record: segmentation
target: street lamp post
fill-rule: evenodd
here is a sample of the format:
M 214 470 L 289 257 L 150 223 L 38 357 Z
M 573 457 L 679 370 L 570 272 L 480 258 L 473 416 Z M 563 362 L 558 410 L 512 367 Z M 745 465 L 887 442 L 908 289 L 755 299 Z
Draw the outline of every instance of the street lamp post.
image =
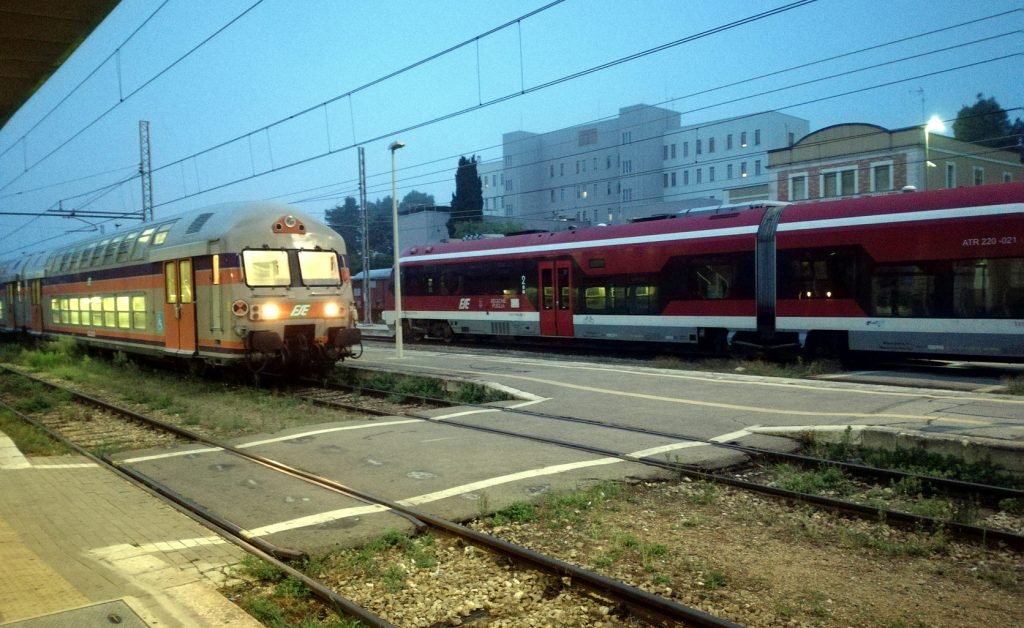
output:
M 398 213 L 396 176 L 396 160 L 395 153 L 406 145 L 400 141 L 395 141 L 390 144 L 389 149 L 391 153 L 392 197 L 393 245 L 394 265 L 393 269 L 395 309 L 395 330 L 396 354 L 399 359 L 404 358 L 403 347 L 402 302 L 400 266 L 400 255 L 401 251 L 399 240 Z
M 940 132 L 945 131 L 945 127 L 942 121 L 937 115 L 933 115 L 924 127 L 924 164 L 923 171 L 924 175 L 922 183 L 924 191 L 928 189 L 929 168 L 936 166 L 930 161 L 929 148 L 929 137 L 932 132 Z

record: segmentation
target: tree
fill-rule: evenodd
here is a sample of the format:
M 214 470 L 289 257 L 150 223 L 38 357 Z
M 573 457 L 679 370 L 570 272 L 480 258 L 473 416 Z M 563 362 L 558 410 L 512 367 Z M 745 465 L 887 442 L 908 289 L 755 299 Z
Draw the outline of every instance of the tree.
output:
M 495 222 L 481 221 L 479 222 L 462 222 L 456 225 L 454 234 L 450 234 L 450 237 L 457 239 L 484 234 L 498 234 L 505 235 L 518 232 L 525 230 L 525 226 L 521 223 L 510 221 L 501 221 Z
M 434 196 L 430 194 L 412 190 L 403 197 L 399 204 L 399 210 L 411 209 L 418 207 L 432 207 L 436 205 Z
M 955 139 L 996 148 L 1014 148 L 1020 146 L 1022 134 L 1024 134 L 1024 122 L 1018 117 L 1011 125 L 1007 113 L 993 97 L 985 98 L 979 92 L 975 105 L 961 107 L 953 126 Z
M 325 214 L 325 220 L 329 226 L 342 236 L 345 241 L 348 254 L 349 264 L 353 273 L 358 273 L 363 269 L 362 250 L 363 235 L 362 230 L 362 215 L 356 200 L 352 197 L 346 197 L 343 204 L 327 210 Z
M 455 178 L 455 186 L 456 190 L 452 197 L 451 206 L 451 218 L 447 224 L 449 236 L 453 238 L 459 222 L 477 222 L 482 219 L 483 209 L 482 182 L 477 170 L 477 158 L 474 156 L 469 159 L 462 156 L 459 160 Z

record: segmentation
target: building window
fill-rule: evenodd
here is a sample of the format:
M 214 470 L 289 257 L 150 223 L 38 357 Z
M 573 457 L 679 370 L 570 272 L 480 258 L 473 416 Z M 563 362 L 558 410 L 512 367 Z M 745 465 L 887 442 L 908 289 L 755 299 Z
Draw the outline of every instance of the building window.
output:
M 754 135 L 754 145 L 758 147 L 761 143 L 761 133 L 760 129 L 756 129 Z
M 732 150 L 733 148 L 733 135 L 731 134 L 727 134 L 727 144 L 726 149 L 728 150 Z
M 677 155 L 676 146 L 676 144 L 674 143 L 670 145 L 670 158 L 672 159 L 676 159 Z
M 696 172 L 696 184 L 701 184 L 702 182 L 702 169 L 697 167 Z
M 597 143 L 597 129 L 587 129 L 579 132 L 578 137 L 578 143 L 580 147 Z
M 575 165 L 576 174 L 579 174 L 580 172 L 580 161 L 578 160 L 576 160 Z
M 670 183 L 671 187 L 676 187 L 677 183 L 677 175 L 674 171 L 670 173 Z
M 683 185 L 687 187 L 690 183 L 689 170 L 684 170 L 683 173 Z
M 747 166 L 747 162 L 741 162 L 740 171 L 740 177 L 745 179 L 748 175 Z
M 974 167 L 973 172 L 973 184 L 976 186 L 984 184 L 985 180 L 985 173 L 983 168 L 979 167 Z
M 956 187 L 956 171 L 955 164 L 951 163 L 945 163 L 945 184 L 946 188 L 952 188 Z
M 663 145 L 663 160 L 668 160 L 669 149 L 668 145 Z
M 740 137 L 740 147 L 742 148 L 746 148 L 747 146 L 747 132 L 743 131 L 745 132 L 741 132 Z
M 1012 177 L 1010 172 L 1003 172 L 1002 176 L 1002 180 L 1005 184 L 1005 182 L 1010 182 L 1012 181 Z
M 610 156 L 606 156 L 606 169 L 611 169 L 611 160 Z
M 793 132 L 789 132 L 788 135 L 788 145 L 791 146 L 795 143 L 795 135 Z
M 564 162 L 559 164 L 559 174 L 560 176 L 564 176 Z
M 822 173 L 821 178 L 821 197 L 828 198 L 853 195 L 857 190 L 857 173 L 856 169 L 846 169 L 826 172 Z
M 552 188 L 550 191 L 550 202 L 555 202 L 555 190 Z
M 606 194 L 610 196 L 612 193 L 611 185 L 611 181 L 608 181 L 607 184 L 607 189 Z
M 623 160 L 621 164 L 622 169 L 622 173 L 632 173 L 632 167 L 631 160 Z
M 761 169 L 761 161 L 756 159 L 755 164 L 755 174 L 756 176 L 760 176 L 762 174 Z
M 631 131 L 624 131 L 626 132 L 622 132 L 621 138 L 622 140 L 621 144 L 622 143 L 623 145 L 631 143 Z
M 586 173 L 586 159 L 583 159 L 582 162 L 582 172 Z
M 668 173 L 663 173 L 663 188 L 668 188 L 669 184 L 669 178 Z
M 549 167 L 549 177 L 552 178 L 555 176 L 554 170 L 554 166 L 552 163 Z
M 698 139 L 697 139 L 695 143 L 696 143 L 695 151 L 697 155 L 701 155 L 702 153 L 702 140 Z
M 709 182 L 714 182 L 715 180 L 715 167 L 710 165 L 709 170 Z
M 807 200 L 808 196 L 808 191 L 807 186 L 808 180 L 805 174 L 799 175 L 791 175 L 789 178 L 789 200 L 794 201 L 803 200 Z
M 598 158 L 594 156 L 592 163 L 593 170 L 596 172 L 598 168 Z
M 872 164 L 871 169 L 871 192 L 878 192 L 891 191 L 893 188 L 893 176 L 892 178 L 893 167 L 892 163 L 884 163 L 882 164 Z
M 713 137 L 709 138 L 708 139 L 708 153 L 714 153 L 715 151 L 715 140 Z
M 688 157 L 689 155 L 689 142 L 684 140 L 683 145 L 683 157 Z
M 727 180 L 731 180 L 733 177 L 733 164 L 728 164 L 727 167 Z
M 632 188 L 624 188 L 622 191 L 622 201 L 632 201 Z

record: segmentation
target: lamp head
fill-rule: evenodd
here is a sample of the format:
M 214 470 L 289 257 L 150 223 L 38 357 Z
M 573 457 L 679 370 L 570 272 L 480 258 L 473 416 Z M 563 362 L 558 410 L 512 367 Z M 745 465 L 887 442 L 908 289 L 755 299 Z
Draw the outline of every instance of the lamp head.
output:
M 405 142 L 397 141 L 393 141 L 389 146 L 389 150 L 393 152 L 406 146 Z

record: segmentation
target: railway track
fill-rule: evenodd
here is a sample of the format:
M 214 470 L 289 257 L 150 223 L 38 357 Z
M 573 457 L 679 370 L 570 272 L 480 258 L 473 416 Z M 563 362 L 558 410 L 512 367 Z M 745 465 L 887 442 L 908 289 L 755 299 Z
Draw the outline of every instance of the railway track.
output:
M 973 525 L 822 495 L 790 490 L 751 479 L 762 474 L 743 471 L 716 474 L 696 466 L 665 460 L 634 457 L 625 452 L 590 446 L 568 440 L 533 435 L 446 418 L 441 422 L 455 427 L 549 444 L 603 456 L 610 456 L 658 468 L 690 478 L 722 484 L 872 520 L 880 520 L 910 528 L 943 529 L 959 537 L 977 542 L 998 542 L 1017 549 L 1024 549 L 1024 536 L 1016 531 Z M 461 408 L 466 406 L 554 421 L 586 425 L 598 428 L 654 436 L 731 450 L 748 456 L 751 461 L 774 461 L 814 468 L 835 469 L 865 481 L 890 483 L 913 482 L 927 495 L 952 495 L 969 504 L 997 508 L 1004 499 L 1024 503 L 1024 491 L 1016 489 L 942 478 L 799 454 L 781 452 L 700 438 L 689 435 L 628 426 L 602 421 L 492 405 L 458 404 Z M 352 397 L 353 386 L 337 385 L 327 389 L 310 385 L 292 393 L 314 402 L 350 410 L 361 410 L 361 401 L 369 395 L 388 396 L 388 391 L 360 388 L 358 397 Z M 441 399 L 402 394 L 407 402 L 416 401 L 424 405 L 453 405 Z M 389 415 L 428 420 L 435 420 L 424 412 L 388 412 Z
M 226 451 L 250 461 L 329 490 L 369 503 L 380 505 L 410 520 L 418 527 L 428 526 L 505 557 L 509 561 L 555 576 L 560 582 L 582 587 L 601 600 L 612 600 L 624 615 L 636 618 L 653 625 L 736 626 L 731 622 L 640 589 L 447 520 L 347 486 L 341 483 L 196 434 L 186 429 L 172 425 L 41 379 L 8 367 L 0 367 L 6 374 L 26 378 L 35 384 L 61 390 L 73 401 L 100 409 L 109 419 L 108 426 L 127 420 L 138 425 L 132 428 L 148 434 L 162 432 L 167 435 L 165 445 L 197 443 Z M 71 423 L 47 422 L 21 412 L 0 401 L 9 410 L 89 458 L 112 469 L 172 502 L 212 529 L 254 555 L 269 562 L 285 573 L 302 581 L 317 598 L 340 614 L 356 618 L 370 626 L 392 626 L 389 622 L 360 606 L 285 561 L 305 558 L 301 552 L 275 546 L 246 534 L 240 526 L 221 517 L 211 508 L 198 504 L 131 467 L 114 461 L 106 453 L 98 456 L 90 449 L 98 444 L 101 449 L 116 443 L 133 442 L 118 438 L 110 442 L 82 436 L 85 432 L 67 428 Z M 317 402 L 338 405 L 340 401 L 329 399 L 334 395 L 324 394 Z M 385 409 L 369 409 L 369 413 L 384 414 Z

